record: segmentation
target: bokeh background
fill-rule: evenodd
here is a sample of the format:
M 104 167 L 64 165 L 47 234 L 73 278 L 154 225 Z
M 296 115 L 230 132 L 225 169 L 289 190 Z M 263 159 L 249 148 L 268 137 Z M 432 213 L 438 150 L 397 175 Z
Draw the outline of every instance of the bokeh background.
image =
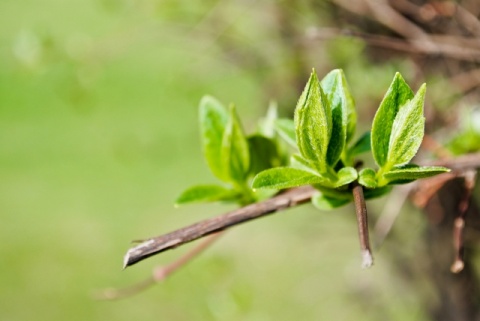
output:
M 192 184 L 215 182 L 201 156 L 197 122 L 197 105 L 203 95 L 211 94 L 225 103 L 235 103 L 248 133 L 254 130 L 258 118 L 265 114 L 270 99 L 278 102 L 281 116 L 289 116 L 313 66 L 321 76 L 333 68 L 344 68 L 359 109 L 360 129 L 366 129 L 396 70 L 401 72 L 415 90 L 424 79 L 429 79 L 428 105 L 445 108 L 458 100 L 459 90 L 452 89 L 442 73 L 419 73 L 418 62 L 393 51 L 369 48 L 362 37 L 341 36 L 341 28 L 352 24 L 361 30 L 379 30 L 378 24 L 353 14 L 334 1 L 190 1 L 150 0 L 26 1 L 1 0 L 0 11 L 0 321 L 39 320 L 254 320 L 428 320 L 429 308 L 424 297 L 435 297 L 436 288 L 419 277 L 414 285 L 405 281 L 410 270 L 399 271 L 398 266 L 421 264 L 415 259 L 427 221 L 417 209 L 407 203 L 384 246 L 375 250 L 376 265 L 372 269 L 362 270 L 353 207 L 322 213 L 308 205 L 253 222 L 229 231 L 217 244 L 161 284 L 131 298 L 118 301 L 97 301 L 91 295 L 101 288 L 126 286 L 147 276 L 155 265 L 168 263 L 187 251 L 191 245 L 159 255 L 122 272 L 122 259 L 132 240 L 160 234 L 231 209 L 224 205 L 199 205 L 175 209 L 172 204 L 181 191 Z M 385 204 L 385 198 L 368 203 L 374 220 Z M 451 119 L 452 129 L 462 121 L 456 118 Z M 431 61 L 421 60 L 429 69 Z

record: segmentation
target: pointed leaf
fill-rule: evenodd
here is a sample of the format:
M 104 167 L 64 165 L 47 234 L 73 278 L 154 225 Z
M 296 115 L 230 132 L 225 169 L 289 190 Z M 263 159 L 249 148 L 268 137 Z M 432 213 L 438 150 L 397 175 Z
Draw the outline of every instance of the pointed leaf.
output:
M 347 130 L 354 130 L 355 125 L 353 122 L 353 128 L 348 128 L 348 117 L 352 118 L 356 118 L 355 112 L 353 109 L 353 101 L 350 94 L 343 71 L 338 69 L 332 71 L 323 78 L 321 82 L 321 86 L 330 105 L 332 118 L 332 123 L 331 135 L 328 147 L 327 156 L 327 161 L 330 166 L 334 166 L 338 161 L 346 143 L 347 137 Z M 353 114 L 348 115 L 353 112 Z
M 204 156 L 211 171 L 216 177 L 224 181 L 228 181 L 223 166 L 220 153 L 222 144 L 223 135 L 228 118 L 228 113 L 219 101 L 209 95 L 202 98 L 199 107 L 199 116 L 201 136 Z
M 357 171 L 352 167 L 344 167 L 337 173 L 338 179 L 335 183 L 334 186 L 336 188 L 349 184 L 357 179 L 358 175 Z
M 359 173 L 359 184 L 365 187 L 370 188 L 377 188 L 376 171 L 370 168 L 363 168 Z
M 392 183 L 398 181 L 403 181 L 420 179 L 429 177 L 433 176 L 450 171 L 450 169 L 444 167 L 436 166 L 417 166 L 412 164 L 401 168 L 394 169 L 388 172 L 383 175 L 385 179 Z
M 312 196 L 312 203 L 317 209 L 324 210 L 331 210 L 345 205 L 349 203 L 351 200 L 347 198 L 347 199 L 340 198 L 340 199 L 330 197 L 325 195 L 321 193 L 317 193 Z
M 248 172 L 250 160 L 248 143 L 235 110 L 233 104 L 230 108 L 230 113 L 223 137 L 222 144 L 221 155 L 223 164 L 223 168 L 225 168 L 227 176 L 232 183 L 237 183 L 242 184 L 246 178 Z
M 423 139 L 425 119 L 423 115 L 423 109 L 426 87 L 424 83 L 421 87 L 413 99 L 409 102 L 400 108 L 395 118 L 392 128 L 390 138 L 387 162 L 395 166 L 407 164 L 415 155 L 417 152 Z
M 256 189 L 260 188 L 281 189 L 300 186 L 303 185 L 318 184 L 323 182 L 324 180 L 321 176 L 315 175 L 310 172 L 305 171 L 298 169 L 287 167 L 277 167 L 259 173 L 254 179 L 252 184 L 252 188 Z
M 274 125 L 275 129 L 281 138 L 285 140 L 287 143 L 293 147 L 297 148 L 295 129 L 294 121 L 290 119 L 286 118 L 283 118 L 275 120 Z
M 239 194 L 234 191 L 230 190 L 218 185 L 196 185 L 198 186 L 193 186 L 184 191 L 177 199 L 174 204 L 177 206 L 192 203 L 205 202 L 209 202 L 229 200 L 233 200 Z
M 414 97 L 413 93 L 400 74 L 397 72 L 375 115 L 372 127 L 371 140 L 372 152 L 376 163 L 379 167 L 383 167 L 387 162 L 387 157 L 389 150 L 390 137 L 394 121 L 399 109 L 411 99 Z
M 297 104 L 294 118 L 297 142 L 298 147 L 302 156 L 313 163 L 317 170 L 321 173 L 326 172 L 328 167 L 327 162 L 327 151 L 332 129 L 332 115 L 330 107 L 321 87 L 317 76 L 313 70 L 309 80 Z

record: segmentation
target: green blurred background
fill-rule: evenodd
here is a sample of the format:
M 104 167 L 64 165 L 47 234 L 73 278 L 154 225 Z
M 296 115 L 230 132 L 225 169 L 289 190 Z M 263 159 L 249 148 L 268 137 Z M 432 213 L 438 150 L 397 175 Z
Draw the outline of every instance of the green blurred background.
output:
M 391 275 L 393 268 L 387 254 L 415 247 L 415 235 L 424 223 L 413 211 L 401 217 L 395 229 L 410 227 L 400 250 L 390 243 L 376 253 L 376 267 L 362 270 L 353 208 L 325 213 L 316 211 L 308 205 L 235 228 L 210 249 L 164 282 L 130 299 L 108 302 L 93 300 L 92 291 L 112 286 L 125 286 L 146 277 L 155 265 L 168 263 L 186 251 L 191 245 L 154 257 L 122 272 L 122 258 L 131 240 L 157 235 L 230 209 L 219 205 L 204 205 L 173 209 L 174 198 L 185 188 L 194 183 L 215 182 L 201 156 L 197 124 L 197 104 L 204 94 L 214 95 L 225 103 L 235 102 L 248 132 L 254 129 L 257 118 L 264 114 L 270 99 L 277 99 L 282 116 L 290 116 L 300 89 L 297 79 L 306 82 L 310 68 L 316 67 L 320 75 L 335 67 L 344 67 L 359 108 L 377 104 L 397 69 L 409 79 L 409 63 L 400 61 L 366 68 L 362 44 L 355 40 L 309 43 L 310 61 L 300 61 L 291 53 L 284 34 L 275 28 L 280 22 L 274 1 L 158 1 L 153 0 L 23 1 L 1 0 L 0 9 L 0 321 L 38 320 L 276 320 L 421 320 L 424 312 L 418 297 L 428 291 L 414 292 Z M 319 21 L 327 27 L 329 17 L 315 17 L 299 3 L 290 5 L 296 28 L 308 28 Z M 373 214 L 382 207 L 383 199 L 369 204 Z M 361 120 L 370 122 L 372 112 L 360 112 Z

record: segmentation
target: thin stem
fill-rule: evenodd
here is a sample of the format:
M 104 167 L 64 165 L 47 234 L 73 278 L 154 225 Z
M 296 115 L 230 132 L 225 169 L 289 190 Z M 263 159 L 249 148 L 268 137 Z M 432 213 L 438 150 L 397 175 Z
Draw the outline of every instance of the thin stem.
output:
M 476 170 L 469 170 L 465 172 L 464 177 L 465 182 L 464 185 L 465 189 L 465 193 L 463 194 L 459 204 L 459 212 L 457 217 L 454 221 L 453 234 L 453 240 L 455 252 L 455 257 L 454 262 L 451 267 L 451 271 L 454 273 L 458 273 L 462 271 L 464 267 L 464 262 L 463 258 L 464 252 L 464 242 L 465 220 L 472 192 L 475 186 L 476 176 L 477 173 Z
M 364 196 L 363 192 L 363 188 L 358 182 L 354 182 L 352 190 L 357 220 L 358 230 L 359 236 L 360 246 L 362 253 L 362 267 L 367 268 L 373 265 L 373 258 L 370 245 L 369 238 L 368 223 L 367 210 Z
M 126 254 L 124 258 L 124 268 L 125 268 L 158 253 L 168 250 L 197 239 L 226 229 L 244 222 L 248 221 L 294 206 L 310 201 L 315 189 L 310 186 L 304 186 L 290 190 L 264 201 L 252 204 L 230 212 L 223 215 L 205 220 L 167 234 L 149 239 L 130 249 Z

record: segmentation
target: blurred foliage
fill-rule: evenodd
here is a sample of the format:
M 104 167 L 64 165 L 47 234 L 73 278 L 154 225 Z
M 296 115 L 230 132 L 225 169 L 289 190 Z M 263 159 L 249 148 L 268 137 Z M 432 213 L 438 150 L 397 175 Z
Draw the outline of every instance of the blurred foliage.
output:
M 304 44 L 293 40 L 311 26 L 327 25 L 334 20 L 327 15 L 328 3 L 320 2 L 318 12 L 311 11 L 308 1 L 289 2 L 261 1 L 161 1 L 157 0 L 23 1 L 4 0 L 0 2 L 0 175 L 1 245 L 0 302 L 1 320 L 219 320 L 390 320 L 421 319 L 425 313 L 419 298 L 434 291 L 427 286 L 415 293 L 399 278 L 392 278 L 388 251 L 406 258 L 415 248 L 424 220 L 413 210 L 400 218 L 395 228 L 404 243 L 386 243 L 376 257 L 377 267 L 367 271 L 359 269 L 356 228 L 352 208 L 336 213 L 323 213 L 304 207 L 241 227 L 229 233 L 222 241 L 166 282 L 134 298 L 119 302 L 95 302 L 90 296 L 94 289 L 133 282 L 148 273 L 154 265 L 171 261 L 185 250 L 175 250 L 121 273 L 121 260 L 130 240 L 161 233 L 227 210 L 226 206 L 173 209 L 172 203 L 180 191 L 194 182 L 214 182 L 202 161 L 197 126 L 197 106 L 203 94 L 213 94 L 222 101 L 235 103 L 247 129 L 255 127 L 255 119 L 264 114 L 270 98 L 277 100 L 282 115 L 291 115 L 302 82 L 313 66 L 322 73 L 334 67 L 346 69 L 350 83 L 362 86 L 352 90 L 362 111 L 359 120 L 371 122 L 370 106 L 377 106 L 395 71 L 401 71 L 407 79 L 413 74 L 411 62 L 399 59 L 375 65 L 362 55 L 365 46 L 355 38 Z M 381 208 L 382 200 L 368 204 L 373 214 Z M 408 238 L 399 232 L 408 229 Z M 435 81 L 428 89 L 435 92 Z

